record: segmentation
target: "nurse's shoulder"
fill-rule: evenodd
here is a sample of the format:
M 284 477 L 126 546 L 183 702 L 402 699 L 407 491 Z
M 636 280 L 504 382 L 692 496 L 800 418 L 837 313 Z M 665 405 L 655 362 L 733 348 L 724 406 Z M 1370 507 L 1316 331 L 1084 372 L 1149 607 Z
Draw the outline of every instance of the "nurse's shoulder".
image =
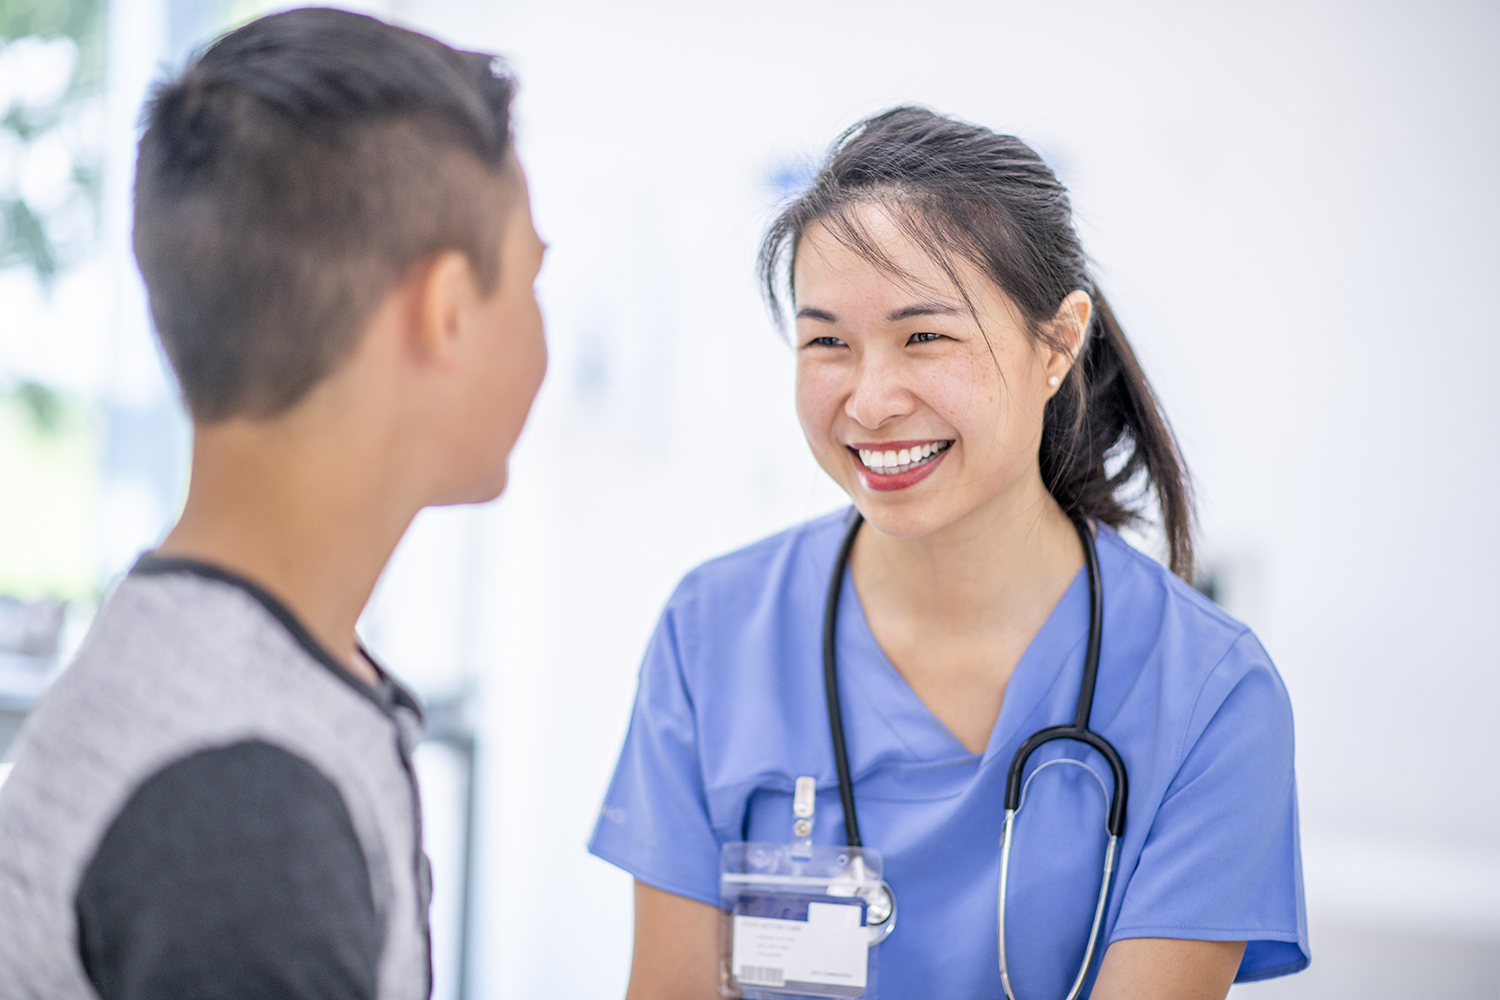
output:
M 803 523 L 701 564 L 685 575 L 664 608 L 662 627 L 671 627 L 682 649 L 684 666 L 708 653 L 744 648 L 745 642 L 761 643 L 769 630 L 783 636 L 819 627 L 828 575 L 846 522 L 847 510 L 840 510 Z
M 1293 710 L 1283 679 L 1258 636 L 1247 626 L 1160 563 L 1131 546 L 1113 530 L 1101 527 L 1098 538 L 1105 593 L 1105 650 L 1100 682 L 1100 708 L 1141 698 L 1152 703 L 1160 721 L 1177 730 L 1178 755 L 1186 754 L 1214 718 L 1260 731 L 1266 742 L 1285 745 L 1290 767 Z
M 657 887 L 707 902 L 716 901 L 716 868 L 719 841 L 741 839 L 732 833 L 744 822 L 747 794 L 765 786 L 790 795 L 797 774 L 804 773 L 813 754 L 830 755 L 825 735 L 808 749 L 808 734 L 827 734 L 819 656 L 824 593 L 846 515 L 841 512 L 789 529 L 704 564 L 687 573 L 668 602 L 643 659 L 631 727 L 591 849 Z M 639 832 L 642 824 L 661 823 L 682 854 L 685 829 L 698 830 L 697 865 L 686 864 L 681 856 L 655 857 L 645 846 L 656 842 L 656 834 Z

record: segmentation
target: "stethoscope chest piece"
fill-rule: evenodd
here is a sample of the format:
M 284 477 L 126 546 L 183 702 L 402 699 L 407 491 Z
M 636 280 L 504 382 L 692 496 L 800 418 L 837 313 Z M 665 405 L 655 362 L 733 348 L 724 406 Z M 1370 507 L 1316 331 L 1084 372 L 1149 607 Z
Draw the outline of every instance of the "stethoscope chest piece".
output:
M 884 941 L 895 928 L 897 908 L 894 894 L 889 882 L 879 877 L 879 868 L 869 867 L 866 850 L 855 842 L 845 851 L 838 854 L 836 864 L 848 878 L 830 885 L 829 892 L 834 895 L 859 898 L 865 905 L 864 919 L 868 934 L 868 943 L 872 948 Z M 816 777 L 802 776 L 795 781 L 793 803 L 793 837 L 791 857 L 807 862 L 813 861 L 814 848 L 811 836 L 816 814 Z
M 895 928 L 897 912 L 895 896 L 888 882 L 882 880 L 878 888 L 861 893 L 866 902 L 866 921 L 870 934 L 869 944 L 873 946 L 883 942 Z

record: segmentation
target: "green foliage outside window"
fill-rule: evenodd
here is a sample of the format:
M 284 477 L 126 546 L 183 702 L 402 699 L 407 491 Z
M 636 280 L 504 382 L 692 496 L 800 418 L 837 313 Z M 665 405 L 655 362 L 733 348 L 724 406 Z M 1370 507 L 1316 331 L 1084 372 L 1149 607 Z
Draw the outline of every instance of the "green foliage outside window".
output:
M 104 80 L 104 8 L 100 0 L 0 0 L 0 267 L 29 266 L 45 283 L 91 247 L 96 236 Z
M 104 8 L 103 0 L 0 0 L 0 270 L 29 270 L 48 293 L 61 273 L 96 250 L 103 138 Z M 97 407 L 5 367 L 0 358 L 0 593 L 28 599 L 45 597 L 88 601 L 96 591 L 101 427 Z M 49 330 L 25 331 L 23 336 L 46 336 Z

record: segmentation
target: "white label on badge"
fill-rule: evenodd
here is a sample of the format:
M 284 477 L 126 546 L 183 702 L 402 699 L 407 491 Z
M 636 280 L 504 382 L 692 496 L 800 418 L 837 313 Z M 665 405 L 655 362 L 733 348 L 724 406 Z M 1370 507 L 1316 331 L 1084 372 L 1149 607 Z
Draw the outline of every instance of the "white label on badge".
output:
M 867 975 L 869 931 L 861 925 L 861 907 L 856 905 L 810 902 L 807 921 L 738 916 L 733 919 L 733 969 L 742 984 L 780 987 L 790 982 L 865 988 Z

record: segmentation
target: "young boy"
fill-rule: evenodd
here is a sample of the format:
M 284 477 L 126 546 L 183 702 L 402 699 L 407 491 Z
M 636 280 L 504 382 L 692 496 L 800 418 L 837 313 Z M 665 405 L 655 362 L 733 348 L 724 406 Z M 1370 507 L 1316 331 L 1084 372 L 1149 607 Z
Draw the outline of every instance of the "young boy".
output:
M 490 59 L 351 13 L 310 9 L 266 17 L 223 37 L 153 96 L 139 149 L 134 240 L 157 328 L 195 423 L 193 473 L 184 515 L 159 549 L 143 557 L 108 601 L 79 657 L 32 718 L 0 802 L 0 998 L 269 997 L 420 998 L 431 991 L 426 918 L 429 888 L 410 753 L 421 723 L 415 702 L 360 648 L 354 626 L 383 566 L 414 515 L 425 505 L 489 501 L 505 487 L 507 461 L 546 367 L 543 329 L 532 288 L 542 255 L 508 124 L 513 84 Z

